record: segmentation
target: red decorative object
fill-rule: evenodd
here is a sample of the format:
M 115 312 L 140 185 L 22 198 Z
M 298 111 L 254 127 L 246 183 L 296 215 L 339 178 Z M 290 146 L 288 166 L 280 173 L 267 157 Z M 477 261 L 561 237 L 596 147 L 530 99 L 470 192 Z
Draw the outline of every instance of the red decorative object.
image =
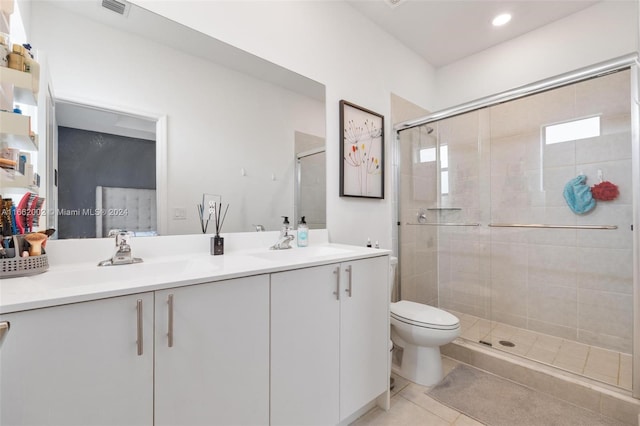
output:
M 596 185 L 591 188 L 592 195 L 594 199 L 602 201 L 610 201 L 616 198 L 619 194 L 618 187 L 614 184 L 608 181 L 604 181 Z

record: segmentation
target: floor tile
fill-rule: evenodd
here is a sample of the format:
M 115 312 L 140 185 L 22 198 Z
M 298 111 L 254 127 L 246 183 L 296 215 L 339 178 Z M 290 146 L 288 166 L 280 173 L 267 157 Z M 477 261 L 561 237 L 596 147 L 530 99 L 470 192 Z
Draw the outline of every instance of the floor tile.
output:
M 574 357 L 569 355 L 563 354 L 558 353 L 552 364 L 557 367 L 562 368 L 575 373 L 582 374 L 584 370 L 584 368 L 586 361 L 586 357 L 584 358 Z
M 614 378 L 614 382 L 617 382 L 620 366 L 620 353 L 609 351 L 597 348 L 591 348 L 587 358 L 584 372 L 586 376 L 602 375 Z
M 632 359 L 631 355 L 621 354 L 620 365 L 618 380 L 618 386 L 628 389 L 632 389 Z
M 391 391 L 391 395 L 392 397 L 403 389 L 411 383 L 410 381 L 393 373 L 392 372 L 391 376 L 394 380 L 394 387 Z
M 497 323 L 491 330 L 492 337 L 496 337 L 505 340 L 510 340 L 517 332 L 519 330 L 515 327 L 499 323 Z
M 391 401 L 391 406 L 388 412 L 379 408 L 375 408 L 354 422 L 353 425 L 360 426 L 368 425 L 391 426 L 421 425 L 438 426 L 449 426 L 450 423 L 410 401 L 397 394 Z
M 484 341 L 489 342 L 497 349 L 576 373 L 630 390 L 632 385 L 631 380 L 631 355 L 591 346 L 578 342 L 520 328 L 476 317 L 472 315 L 457 313 L 458 318 L 461 318 L 462 328 L 461 338 L 475 342 Z M 516 345 L 510 348 L 499 344 L 500 339 L 512 342 Z
M 456 420 L 460 413 L 434 400 L 425 393 L 428 389 L 428 388 L 412 383 L 404 389 L 400 394 L 400 396 L 412 402 L 443 419 L 450 423 Z
M 460 414 L 460 415 L 452 425 L 457 426 L 484 426 L 484 424 L 477 421 L 463 414 Z
M 617 385 L 618 381 L 617 377 L 609 376 L 601 374 L 591 371 L 586 371 L 585 369 L 584 376 L 606 383 L 613 385 Z
M 537 333 L 522 329 L 518 329 L 515 335 L 512 336 L 511 341 L 518 343 L 528 344 L 532 346 L 537 340 L 539 335 Z
M 417 425 L 440 426 L 482 426 L 483 424 L 435 400 L 425 393 L 431 388 L 416 384 L 392 373 L 395 380 L 396 386 L 392 394 L 390 410 L 386 412 L 376 407 L 355 421 L 352 425 L 363 426 L 375 425 L 388 426 L 410 426 Z M 556 361 L 566 369 L 577 368 L 573 363 L 580 363 L 580 358 L 570 356 L 571 351 L 567 350 L 562 354 L 532 346 L 527 356 L 538 355 L 545 357 L 557 356 Z M 626 373 L 631 381 L 631 356 L 626 354 L 620 354 L 620 374 Z M 444 373 L 447 374 L 461 362 L 442 356 Z M 624 381 L 619 378 L 602 375 L 594 374 L 594 379 L 613 384 L 617 381 Z M 595 350 L 594 355 L 594 360 L 598 359 L 611 360 L 616 356 Z M 569 348 L 571 344 L 564 347 Z
M 586 359 L 589 352 L 590 346 L 572 341 L 567 340 L 563 340 L 559 349 L 559 356 L 567 356 L 575 358 Z
M 540 334 L 534 344 L 534 347 L 536 347 L 550 351 L 558 351 L 562 343 L 562 339 L 557 337 L 545 335 Z
M 552 364 L 557 354 L 557 351 L 553 351 L 549 350 L 539 347 L 534 344 L 527 353 L 525 356 L 536 361 L 541 362 L 547 364 Z
M 526 342 L 518 342 L 511 338 L 502 338 L 497 336 L 493 336 L 491 340 L 492 346 L 497 349 L 507 352 L 512 353 L 523 356 L 527 354 L 531 348 L 533 344 Z M 515 346 L 508 346 L 509 343 L 513 343 Z M 507 342 L 507 345 L 502 344 Z
M 443 356 L 442 358 L 443 372 L 444 376 L 445 376 L 454 368 L 458 365 L 459 365 L 459 361 Z

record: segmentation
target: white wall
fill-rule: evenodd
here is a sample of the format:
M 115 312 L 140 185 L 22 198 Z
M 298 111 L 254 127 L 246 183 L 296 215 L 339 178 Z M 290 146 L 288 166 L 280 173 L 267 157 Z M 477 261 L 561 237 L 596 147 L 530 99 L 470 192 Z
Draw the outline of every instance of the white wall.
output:
M 294 133 L 299 131 L 319 136 L 325 136 L 324 103 L 298 94 L 147 40 L 85 19 L 44 2 L 34 2 L 32 10 L 32 44 L 47 54 L 56 95 L 60 98 L 77 99 L 168 117 L 168 201 L 169 209 L 168 234 L 198 233 L 200 229 L 196 208 L 204 193 L 221 194 L 231 204 L 224 231 L 250 231 L 253 223 L 263 224 L 267 229 L 279 229 L 280 215 L 293 215 L 293 202 Z M 173 207 L 185 207 L 188 220 L 171 220 Z M 240 176 L 241 167 L 246 170 L 246 176 Z
M 344 99 L 384 115 L 387 159 L 390 159 L 391 123 L 390 93 L 395 93 L 415 103 L 428 107 L 433 100 L 433 67 L 420 58 L 342 1 L 179 1 L 135 0 L 134 3 L 322 83 L 326 85 L 327 143 L 327 223 L 332 241 L 362 245 L 369 236 L 373 241 L 378 240 L 383 248 L 391 248 L 392 201 L 391 172 L 390 161 L 385 162 L 386 195 L 384 200 L 339 198 L 339 100 Z
M 446 108 L 521 86 L 634 52 L 638 51 L 638 0 L 610 0 L 600 2 L 589 8 L 543 27 L 439 69 L 436 73 L 437 101 L 437 110 Z

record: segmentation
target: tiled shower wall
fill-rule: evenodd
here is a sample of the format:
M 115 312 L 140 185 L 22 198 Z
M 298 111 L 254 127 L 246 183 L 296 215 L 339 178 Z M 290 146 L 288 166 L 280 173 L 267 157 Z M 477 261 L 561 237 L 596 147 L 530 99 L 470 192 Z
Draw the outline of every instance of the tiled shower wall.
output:
M 429 304 L 600 347 L 631 353 L 632 341 L 632 231 L 630 96 L 629 71 L 624 71 L 432 123 L 434 130 L 429 136 L 424 128 L 401 133 L 401 278 L 403 298 Z M 605 179 L 618 185 L 621 194 L 614 201 L 599 201 L 595 209 L 585 215 L 575 215 L 567 206 L 562 194 L 565 184 L 580 173 L 586 174 L 589 186 L 598 183 L 599 169 Z M 545 125 L 597 115 L 601 117 L 601 136 L 550 145 L 544 143 L 542 132 Z M 437 170 L 436 163 L 418 163 L 416 154 L 420 147 L 435 146 L 436 136 L 439 143 L 448 147 L 448 169 Z M 617 225 L 617 230 L 578 230 L 487 227 L 491 223 L 587 225 Z M 460 210 L 427 210 L 427 223 L 453 223 L 479 226 L 404 225 L 408 222 L 416 223 L 416 214 L 420 208 L 456 208 Z M 448 193 L 443 193 L 439 180 L 442 171 L 447 171 L 449 182 Z

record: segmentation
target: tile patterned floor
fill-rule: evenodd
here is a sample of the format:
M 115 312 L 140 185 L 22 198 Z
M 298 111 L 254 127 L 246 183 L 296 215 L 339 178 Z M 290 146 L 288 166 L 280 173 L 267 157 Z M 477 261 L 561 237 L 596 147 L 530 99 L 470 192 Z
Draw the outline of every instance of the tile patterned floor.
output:
M 376 425 L 383 426 L 392 425 L 405 426 L 418 425 L 441 426 L 482 426 L 483 424 L 440 403 L 424 394 L 429 388 L 415 384 L 400 377 L 392 375 L 395 380 L 395 386 L 392 392 L 391 407 L 387 412 L 379 408 L 374 408 L 351 424 L 355 426 L 371 426 Z M 458 362 L 443 356 L 443 365 L 446 375 Z
M 461 337 L 475 342 L 482 341 L 490 342 L 493 347 L 550 365 L 628 390 L 632 388 L 632 360 L 631 355 L 604 349 L 507 325 L 502 323 L 482 319 L 471 315 L 453 312 L 461 320 L 462 330 Z M 500 341 L 510 341 L 516 346 L 510 347 L 501 345 Z

